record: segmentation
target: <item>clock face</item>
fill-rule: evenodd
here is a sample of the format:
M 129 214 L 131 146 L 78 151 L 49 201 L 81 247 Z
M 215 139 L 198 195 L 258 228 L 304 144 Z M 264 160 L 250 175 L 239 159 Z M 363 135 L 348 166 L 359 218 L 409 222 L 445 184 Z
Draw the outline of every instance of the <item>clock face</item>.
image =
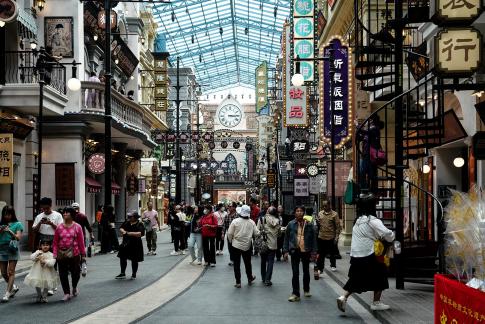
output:
M 232 128 L 236 126 L 241 122 L 242 118 L 242 113 L 240 108 L 235 105 L 231 104 L 230 104 L 223 106 L 219 111 L 218 116 L 219 122 L 224 126 L 230 128 Z
M 307 169 L 308 174 L 313 177 L 314 176 L 318 175 L 318 166 L 313 164 L 312 164 L 308 166 Z

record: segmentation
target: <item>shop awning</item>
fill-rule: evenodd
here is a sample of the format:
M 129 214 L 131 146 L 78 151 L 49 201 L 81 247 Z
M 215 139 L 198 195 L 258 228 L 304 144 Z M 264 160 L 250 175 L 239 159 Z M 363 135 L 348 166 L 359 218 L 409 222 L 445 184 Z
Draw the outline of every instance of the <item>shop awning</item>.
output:
M 86 177 L 85 181 L 87 186 L 87 191 L 90 193 L 100 193 L 102 188 L 102 185 L 94 179 L 92 178 Z
M 34 127 L 34 123 L 25 118 L 22 118 L 16 115 L 10 113 L 4 112 L 0 112 L 0 129 L 2 133 L 13 133 L 15 138 L 24 139 L 28 136 Z
M 112 194 L 117 195 L 119 195 L 121 190 L 121 188 L 117 183 L 113 182 L 112 183 Z
M 25 10 L 21 8 L 19 8 L 19 14 L 17 18 L 18 24 L 19 35 L 23 37 L 24 38 L 36 38 L 37 40 L 38 30 L 36 20 L 30 13 Z

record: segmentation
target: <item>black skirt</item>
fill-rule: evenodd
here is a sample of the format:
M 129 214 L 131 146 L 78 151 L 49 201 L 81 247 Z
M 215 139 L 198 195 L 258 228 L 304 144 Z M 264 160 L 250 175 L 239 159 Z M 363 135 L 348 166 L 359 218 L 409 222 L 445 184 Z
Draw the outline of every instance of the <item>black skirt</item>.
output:
M 389 288 L 388 279 L 387 268 L 385 264 L 379 262 L 374 254 L 368 256 L 359 258 L 351 257 L 350 263 L 350 267 L 348 275 L 349 279 L 343 288 L 347 291 L 353 293 L 360 293 L 368 291 L 381 291 Z

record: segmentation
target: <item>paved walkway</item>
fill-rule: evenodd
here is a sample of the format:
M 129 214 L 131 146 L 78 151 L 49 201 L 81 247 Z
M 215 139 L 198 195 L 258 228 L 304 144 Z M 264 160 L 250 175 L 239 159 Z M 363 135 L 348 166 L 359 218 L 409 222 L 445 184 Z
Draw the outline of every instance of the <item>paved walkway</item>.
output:
M 396 289 L 395 278 L 389 278 L 389 283 L 390 289 L 383 292 L 382 301 L 391 306 L 391 310 L 377 312 L 373 312 L 374 316 L 382 323 L 397 324 L 423 324 L 433 323 L 434 319 L 434 287 L 430 285 L 417 284 L 411 283 L 405 283 L 405 290 L 400 290 Z M 350 263 L 349 247 L 339 247 L 343 260 L 337 260 L 337 264 L 338 272 L 329 272 L 329 259 L 326 260 L 326 274 L 342 287 L 348 279 L 347 275 Z M 348 300 L 356 299 L 358 301 L 370 311 L 370 306 L 373 296 L 371 291 L 360 295 L 354 294 Z

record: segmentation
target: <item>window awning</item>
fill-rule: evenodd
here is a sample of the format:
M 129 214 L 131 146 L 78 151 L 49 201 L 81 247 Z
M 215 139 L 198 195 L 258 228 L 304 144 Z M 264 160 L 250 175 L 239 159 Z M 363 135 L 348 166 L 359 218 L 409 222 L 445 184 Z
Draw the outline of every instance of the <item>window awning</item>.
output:
M 117 183 L 113 182 L 112 183 L 112 194 L 117 195 L 119 195 L 121 190 L 121 188 Z
M 86 177 L 85 181 L 87 186 L 87 191 L 90 193 L 100 193 L 102 188 L 102 185 L 94 179 L 92 178 Z
M 36 19 L 29 13 L 25 10 L 21 8 L 19 8 L 19 13 L 17 18 L 19 33 L 23 38 L 37 38 L 38 30 L 36 22 Z

